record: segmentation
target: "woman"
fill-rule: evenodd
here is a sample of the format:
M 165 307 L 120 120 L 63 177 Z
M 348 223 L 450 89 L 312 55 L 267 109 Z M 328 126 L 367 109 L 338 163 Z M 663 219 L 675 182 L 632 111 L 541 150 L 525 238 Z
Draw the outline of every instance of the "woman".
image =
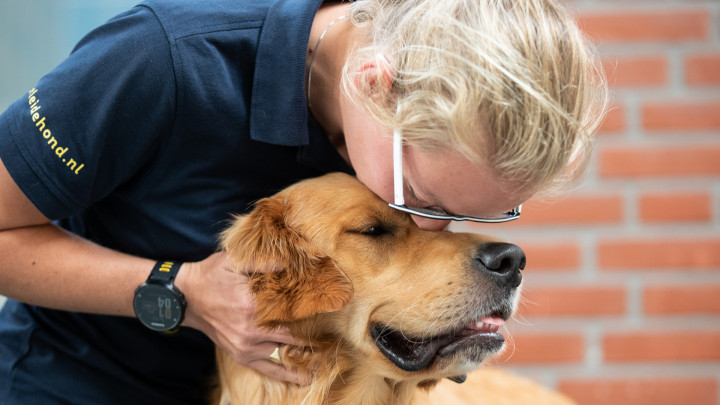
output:
M 10 297 L 0 317 L 0 396 L 8 403 L 201 403 L 206 397 L 214 367 L 213 342 L 242 364 L 279 379 L 307 385 L 312 377 L 293 374 L 271 360 L 279 344 L 306 344 L 280 330 L 264 331 L 252 326 L 253 300 L 243 277 L 230 272 L 224 253 L 216 253 L 216 237 L 233 213 L 245 211 L 253 201 L 299 180 L 334 171 L 353 173 L 384 200 L 397 203 L 392 187 L 398 183 L 406 206 L 429 208 L 445 220 L 412 215 L 419 227 L 440 230 L 448 225 L 447 213 L 484 219 L 512 219 L 512 209 L 536 193 L 554 188 L 581 173 L 590 152 L 592 134 L 604 108 L 604 88 L 591 50 L 565 12 L 550 0 L 362 0 L 357 2 L 214 0 L 150 0 L 115 18 L 83 39 L 68 58 L 0 116 L 0 294 Z M 172 307 L 145 298 L 141 285 L 164 271 Z M 173 335 L 152 330 L 175 331 L 175 323 L 156 325 L 141 316 L 159 311 L 182 325 Z M 398 141 L 402 174 L 393 179 L 393 133 Z M 244 272 L 276 270 L 246 268 Z

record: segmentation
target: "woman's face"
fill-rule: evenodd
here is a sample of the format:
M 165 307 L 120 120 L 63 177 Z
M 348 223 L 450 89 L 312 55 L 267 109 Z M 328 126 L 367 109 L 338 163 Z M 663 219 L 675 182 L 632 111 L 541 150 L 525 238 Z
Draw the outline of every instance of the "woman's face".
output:
M 493 175 L 491 170 L 482 165 L 470 161 L 457 151 L 448 149 L 440 151 L 426 152 L 411 146 L 404 146 L 403 154 L 404 198 L 408 206 L 440 208 L 449 213 L 479 217 L 491 217 L 510 210 L 531 197 L 531 193 L 511 193 L 505 190 L 510 189 Z M 365 114 L 359 111 L 358 107 L 347 106 L 343 109 L 343 126 L 349 158 L 359 180 L 387 202 L 394 201 L 393 181 L 392 136 L 389 130 L 379 127 Z M 414 220 L 421 228 L 433 230 L 445 229 L 450 221 L 429 219 L 413 215 Z

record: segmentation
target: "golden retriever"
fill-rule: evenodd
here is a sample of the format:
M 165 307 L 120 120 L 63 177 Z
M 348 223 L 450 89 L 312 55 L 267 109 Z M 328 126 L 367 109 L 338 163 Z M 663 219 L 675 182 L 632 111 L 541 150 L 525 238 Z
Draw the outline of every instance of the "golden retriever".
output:
M 501 394 L 494 381 L 468 396 L 461 391 L 479 389 L 474 385 L 449 382 L 448 377 L 459 381 L 503 348 L 504 340 L 498 329 L 512 315 L 518 301 L 525 256 L 519 247 L 476 234 L 426 231 L 417 227 L 409 215 L 396 211 L 350 175 L 332 174 L 295 184 L 273 196 L 258 201 L 252 213 L 239 217 L 221 236 L 222 246 L 234 262 L 262 267 L 273 266 L 281 271 L 251 274 L 251 290 L 257 295 L 256 323 L 271 328 L 281 325 L 288 327 L 291 334 L 309 341 L 310 347 L 284 346 L 280 352 L 283 366 L 313 374 L 313 382 L 307 387 L 276 381 L 234 362 L 223 350 L 217 350 L 220 384 L 216 401 L 223 405 L 256 404 L 270 405 L 309 404 L 375 405 L 394 404 L 466 403 Z M 541 395 L 553 395 L 538 388 L 530 403 L 543 403 Z M 494 379 L 473 374 L 470 379 L 475 385 Z

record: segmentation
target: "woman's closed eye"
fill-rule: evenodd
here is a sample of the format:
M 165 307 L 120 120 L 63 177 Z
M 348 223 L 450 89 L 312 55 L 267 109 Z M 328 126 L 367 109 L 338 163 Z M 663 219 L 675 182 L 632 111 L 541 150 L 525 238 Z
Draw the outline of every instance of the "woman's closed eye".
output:
M 443 215 L 453 215 L 452 213 L 439 206 L 431 204 L 431 203 L 424 201 L 417 196 L 410 185 L 407 185 L 408 190 L 405 196 L 406 200 L 406 205 L 410 207 L 419 208 L 436 213 Z

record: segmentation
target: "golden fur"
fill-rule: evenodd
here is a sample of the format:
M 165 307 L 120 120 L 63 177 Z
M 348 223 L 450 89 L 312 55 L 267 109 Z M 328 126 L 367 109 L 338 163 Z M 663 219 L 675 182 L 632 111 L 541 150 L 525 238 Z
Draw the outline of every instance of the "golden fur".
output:
M 281 355 L 283 366 L 312 373 L 314 382 L 306 387 L 276 381 L 240 365 L 221 350 L 217 351 L 220 385 L 216 401 L 222 404 L 391 405 L 449 403 L 436 396 L 460 398 L 458 392 L 477 389 L 473 385 L 491 381 L 496 377 L 479 378 L 473 373 L 467 383 L 458 385 L 445 378 L 476 370 L 486 358 L 496 354 L 498 347 L 485 348 L 462 345 L 441 355 L 440 351 L 418 370 L 404 371 L 382 354 L 369 331 L 382 325 L 410 338 L 432 341 L 433 337 L 455 332 L 483 316 L 494 314 L 507 319 L 514 309 L 520 292 L 515 284 L 501 288 L 476 269 L 476 252 L 492 239 L 474 234 L 424 231 L 415 226 L 410 217 L 391 208 L 351 176 L 332 174 L 301 182 L 257 203 L 253 212 L 238 218 L 222 236 L 222 246 L 239 265 L 279 269 L 273 272 L 251 274 L 251 288 L 257 297 L 256 323 L 270 328 L 280 325 L 287 326 L 292 334 L 310 342 L 310 347 L 282 346 Z M 482 395 L 503 395 L 486 383 Z M 478 398 L 477 391 L 468 398 Z

